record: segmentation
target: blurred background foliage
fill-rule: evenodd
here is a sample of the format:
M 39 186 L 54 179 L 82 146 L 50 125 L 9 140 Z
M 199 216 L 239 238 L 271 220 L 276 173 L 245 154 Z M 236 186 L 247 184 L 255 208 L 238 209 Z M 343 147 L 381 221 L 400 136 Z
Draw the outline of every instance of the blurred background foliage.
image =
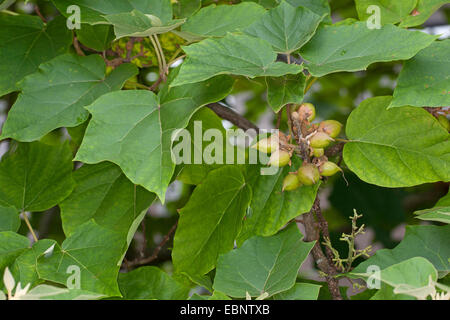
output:
M 354 208 L 364 217 L 358 222 L 366 224 L 368 231 L 365 242 L 374 244 L 376 248 L 392 248 L 402 239 L 403 225 L 422 223 L 412 215 L 414 211 L 432 207 L 439 198 L 446 194 L 449 185 L 442 183 L 429 184 L 411 188 L 391 189 L 379 187 L 365 183 L 345 169 L 345 176 L 347 183 L 341 175 L 334 176 L 325 185 L 320 196 L 324 214 L 329 222 L 332 240 L 336 248 L 345 256 L 347 248 L 345 243 L 337 241 L 341 234 L 350 230 L 350 217 Z M 319 79 L 305 97 L 305 101 L 315 104 L 318 115 L 318 121 L 325 119 L 336 119 L 345 124 L 348 115 L 363 100 L 373 96 L 392 95 L 396 79 L 401 69 L 401 63 L 377 63 L 370 66 L 367 71 L 331 74 Z M 151 255 L 177 220 L 178 210 L 184 206 L 195 187 L 176 180 L 170 187 L 165 207 L 158 203 L 153 204 L 137 233 L 125 259 L 132 260 Z M 266 102 L 266 87 L 263 79 L 250 80 L 239 77 L 232 93 L 224 102 L 261 127 L 267 129 L 274 128 L 277 118 Z M 55 207 L 43 213 L 31 213 L 31 220 L 41 238 L 46 237 L 54 239 L 61 243 L 65 237 L 62 230 L 59 208 Z M 136 44 L 136 55 L 143 45 L 146 54 L 132 62 L 142 67 L 139 76 L 126 85 L 133 89 L 133 81 L 149 86 L 157 79 L 158 68 L 151 44 L 145 42 Z M 26 3 L 20 0 L 7 9 L 19 13 L 34 14 L 34 3 L 38 4 L 42 14 L 50 19 L 59 14 L 51 2 L 43 0 L 33 0 Z M 450 6 L 446 5 L 434 14 L 422 27 L 428 32 L 438 34 L 446 30 L 449 35 Z M 353 0 L 330 0 L 333 23 L 349 18 L 358 19 Z M 84 131 L 85 125 L 69 130 L 57 130 L 43 138 L 49 144 L 63 139 L 71 139 L 74 154 L 80 142 L 78 138 Z M 171 34 L 161 39 L 167 59 L 171 56 L 175 56 L 184 40 Z M 0 98 L 0 125 L 5 119 L 8 111 L 18 96 L 16 92 Z M 170 271 L 170 249 L 172 244 L 170 240 L 153 263 Z M 207 0 L 202 2 L 203 7 L 212 3 L 237 3 L 241 1 L 225 1 Z M 0 156 L 9 148 L 8 141 L 0 143 Z M 113 43 L 113 48 L 124 47 L 126 39 Z M 281 129 L 286 130 L 286 116 L 284 112 Z M 19 233 L 27 234 L 27 227 L 23 223 Z M 269 5 L 273 0 L 254 1 Z M 224 122 L 225 127 L 232 125 Z

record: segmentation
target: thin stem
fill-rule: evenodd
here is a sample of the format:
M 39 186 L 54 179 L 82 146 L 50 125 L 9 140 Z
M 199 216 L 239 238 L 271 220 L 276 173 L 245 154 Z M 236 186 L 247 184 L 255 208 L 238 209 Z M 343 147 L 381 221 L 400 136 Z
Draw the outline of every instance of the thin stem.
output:
M 161 77 L 163 73 L 163 64 L 161 58 L 160 51 L 159 53 L 159 48 L 155 41 L 153 37 L 153 35 L 152 35 L 149 37 L 155 50 L 155 52 L 157 56 L 158 63 L 159 67 L 160 75 Z
M 247 119 L 230 108 L 219 103 L 211 103 L 206 106 L 213 111 L 221 118 L 225 120 L 229 121 L 236 126 L 244 130 L 253 129 L 259 133 L 260 128 Z
M 316 82 L 318 78 L 314 77 L 309 81 L 309 82 L 306 87 L 304 93 L 305 94 L 311 89 L 312 85 Z
M 23 210 L 22 212 L 22 217 L 23 217 L 26 224 L 33 237 L 34 241 L 37 242 L 38 240 L 38 239 L 35 233 L 27 216 Z
M 276 128 L 278 129 L 280 128 L 282 115 L 282 110 L 281 110 L 277 113 L 277 117 Z
M 40 18 L 44 23 L 47 23 L 47 21 L 40 11 L 40 10 L 37 4 L 36 4 L 34 8 L 35 12 Z
M 164 53 L 160 43 L 157 35 L 153 35 L 154 38 L 159 51 L 162 63 L 164 75 L 168 73 L 168 70 Z
M 160 252 L 165 245 L 170 239 L 171 235 L 175 232 L 178 224 L 178 220 L 171 228 L 167 234 L 165 236 L 159 245 L 156 247 L 151 256 L 143 259 L 137 259 L 133 261 L 126 263 L 125 264 L 125 265 L 127 269 L 142 265 L 148 264 L 157 259 Z
M 2 13 L 5 13 L 11 15 L 15 15 L 13 16 L 19 15 L 18 13 L 8 10 L 1 10 Z

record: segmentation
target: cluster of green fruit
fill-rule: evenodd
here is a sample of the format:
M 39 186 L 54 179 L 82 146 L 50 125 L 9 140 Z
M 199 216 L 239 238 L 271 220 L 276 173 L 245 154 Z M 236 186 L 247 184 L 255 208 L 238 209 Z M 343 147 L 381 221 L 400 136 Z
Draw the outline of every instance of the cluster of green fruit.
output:
M 303 185 L 310 186 L 318 183 L 321 177 L 328 177 L 333 175 L 342 170 L 325 156 L 325 150 L 335 139 L 340 133 L 343 125 L 339 122 L 334 120 L 326 120 L 317 124 L 311 123 L 315 119 L 316 113 L 314 105 L 310 103 L 304 103 L 297 106 L 291 114 L 291 118 L 293 125 L 292 130 L 295 135 L 304 141 L 312 158 L 311 162 L 304 161 L 302 166 L 295 172 L 291 172 L 284 178 L 282 190 L 291 191 L 296 189 Z M 259 141 L 252 147 L 262 152 L 271 154 L 268 165 L 272 166 L 283 167 L 287 165 L 291 165 L 291 158 L 295 152 L 299 150 L 299 147 L 290 143 L 290 136 L 287 136 L 281 132 L 277 132 L 269 137 Z

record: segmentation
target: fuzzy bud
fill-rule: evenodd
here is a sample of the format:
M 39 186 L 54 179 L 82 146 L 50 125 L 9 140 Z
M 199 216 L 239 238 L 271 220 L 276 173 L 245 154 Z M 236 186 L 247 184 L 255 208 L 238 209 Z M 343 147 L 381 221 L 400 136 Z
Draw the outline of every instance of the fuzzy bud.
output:
M 334 141 L 328 134 L 319 131 L 310 138 L 310 146 L 313 148 L 325 148 L 333 141 Z
M 310 103 L 304 103 L 299 107 L 298 112 L 298 113 L 301 119 L 306 119 L 310 122 L 311 122 L 315 119 L 316 113 L 316 111 L 314 105 Z
M 298 180 L 297 175 L 293 174 L 289 174 L 284 178 L 283 182 L 282 191 L 292 191 L 300 187 L 301 185 L 300 181 Z
M 311 164 L 306 164 L 299 168 L 297 175 L 299 181 L 303 184 L 308 186 L 316 184 L 320 179 L 320 174 L 318 169 L 315 165 Z
M 259 141 L 251 147 L 265 153 L 271 153 L 275 151 L 279 148 L 279 142 L 277 138 L 278 137 L 272 136 L 271 137 L 263 139 Z
M 332 138 L 334 138 L 338 136 L 341 131 L 343 125 L 339 122 L 335 120 L 326 120 L 322 122 L 321 122 L 319 126 L 319 131 L 321 131 L 327 134 Z
M 319 168 L 320 174 L 323 176 L 331 176 L 335 174 L 339 171 L 341 171 L 341 169 L 335 163 L 328 161 L 323 163 L 319 166 Z
M 275 150 L 277 151 L 273 152 L 270 158 L 268 165 L 278 167 L 283 167 L 290 163 L 290 160 L 291 156 L 289 153 L 289 152 L 282 150 Z
M 318 158 L 324 155 L 324 149 L 322 148 L 314 148 L 313 151 L 313 156 Z

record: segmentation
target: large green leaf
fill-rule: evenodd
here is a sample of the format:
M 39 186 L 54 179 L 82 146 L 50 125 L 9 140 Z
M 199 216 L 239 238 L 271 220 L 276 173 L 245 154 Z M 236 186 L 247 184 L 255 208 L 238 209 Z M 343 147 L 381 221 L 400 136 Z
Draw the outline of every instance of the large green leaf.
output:
M 232 32 L 243 29 L 259 19 L 266 11 L 263 7 L 254 3 L 242 3 L 234 5 L 211 5 L 203 8 L 190 18 L 188 20 L 181 28 L 182 31 L 202 36 L 225 36 L 228 32 Z
M 111 43 L 114 39 L 114 34 L 112 26 L 108 25 L 98 25 L 82 24 L 80 28 L 76 30 L 77 40 L 84 45 L 92 49 L 99 51 L 105 51 L 110 47 Z
M 195 189 L 188 203 L 180 212 L 180 218 L 174 240 L 174 248 L 172 254 L 175 271 L 191 274 L 205 274 L 214 268 L 219 254 L 227 252 L 233 248 L 234 242 L 241 228 L 242 221 L 251 198 L 251 190 L 247 184 L 240 169 L 234 166 L 225 166 L 209 173 L 205 181 Z
M 418 4 L 413 15 L 412 13 L 401 22 L 400 27 L 411 27 L 420 25 L 427 21 L 430 16 L 442 6 L 445 4 L 448 4 L 448 0 L 418 0 Z
M 10 6 L 16 1 L 14 0 L 0 0 L 0 10 L 2 10 L 6 9 Z
M 277 52 L 288 54 L 299 49 L 312 38 L 324 16 L 320 16 L 305 7 L 299 7 L 295 8 L 288 3 L 284 1 L 277 7 L 270 10 L 261 18 L 245 29 L 246 33 L 269 42 Z
M 110 296 L 120 296 L 120 293 L 117 282 L 117 278 L 123 254 L 126 247 L 124 238 L 120 234 L 100 226 L 91 220 L 80 226 L 63 242 L 61 246 L 57 244 L 45 254 L 40 256 L 38 259 L 37 271 L 40 278 L 46 280 L 66 285 L 73 271 L 78 267 L 80 271 L 80 289 L 103 294 Z
M 10 265 L 21 253 L 25 251 L 29 248 L 30 244 L 30 240 L 23 236 L 11 231 L 0 232 L 0 272 L 3 277 L 3 272 L 4 268 Z
M 277 55 L 273 50 L 270 44 L 264 40 L 245 35 L 229 34 L 223 38 L 217 39 L 209 38 L 183 48 L 188 57 L 181 67 L 180 73 L 171 85 L 174 86 L 197 82 L 208 79 L 216 75 L 223 74 L 230 74 L 241 75 L 252 78 L 259 76 L 281 76 L 287 74 L 296 74 L 302 71 L 302 66 L 296 65 L 291 65 L 281 62 L 275 62 Z
M 383 0 L 355 0 L 356 8 L 360 20 L 367 20 L 374 12 L 368 13 L 367 10 L 369 7 L 375 5 L 380 9 L 380 16 L 381 24 L 383 25 L 391 23 L 394 24 L 404 20 L 413 10 L 416 6 L 418 0 L 403 0 L 399 1 Z
M 394 92 L 393 99 L 389 107 L 399 107 L 407 105 L 421 107 L 441 107 L 450 105 L 450 54 L 450 40 L 445 40 L 436 42 L 419 52 L 415 57 L 408 61 L 406 61 L 398 79 L 397 85 Z
M 215 292 L 211 295 L 202 295 L 194 294 L 187 300 L 205 300 L 203 301 L 212 300 L 232 300 L 231 298 L 224 294 L 220 292 L 216 291 L 213 291 Z
M 19 229 L 21 223 L 17 209 L 12 207 L 6 207 L 0 206 L 0 232 L 6 231 L 10 231 L 15 232 Z
M 450 224 L 450 191 L 447 195 L 440 199 L 433 208 L 417 211 L 415 213 L 418 219 L 430 221 L 436 221 L 444 223 Z
M 358 265 L 351 273 L 366 273 L 368 267 L 372 265 L 376 265 L 382 270 L 388 267 L 414 257 L 423 257 L 430 261 L 441 275 L 444 275 L 450 271 L 450 246 L 447 244 L 450 243 L 450 225 L 444 226 L 438 226 L 425 225 L 421 226 L 407 226 L 405 236 L 402 242 L 393 249 L 383 249 L 379 250 L 370 258 Z
M 105 18 L 106 15 L 129 12 L 135 9 L 140 11 L 145 14 L 150 14 L 158 17 L 161 21 L 165 22 L 172 19 L 172 9 L 170 0 L 99 0 L 95 1 L 89 0 L 52 0 L 52 1 L 61 13 L 63 15 L 67 17 L 71 16 L 73 13 L 67 13 L 67 8 L 72 5 L 76 5 L 80 8 L 81 22 L 83 23 L 96 24 L 104 24 L 108 23 Z
M 135 187 L 125 176 L 122 172 L 119 167 L 109 162 L 104 162 L 96 165 L 84 165 L 74 173 L 74 179 L 77 185 L 71 195 L 60 204 L 61 210 L 61 218 L 65 234 L 69 236 L 75 231 L 78 226 L 91 219 L 101 226 L 105 227 L 126 235 L 129 231 L 135 220 L 140 216 L 143 211 L 146 211 L 156 196 L 141 187 Z
M 190 289 L 177 281 L 159 268 L 147 266 L 146 267 L 142 267 L 127 273 L 123 273 L 119 274 L 119 287 L 124 299 L 137 300 L 183 300 L 187 299 Z
M 296 283 L 290 290 L 284 291 L 273 296 L 273 300 L 317 300 L 321 286 L 321 285 L 312 284 L 308 283 Z
M 18 145 L 16 150 L 5 155 L 0 163 L 0 206 L 13 206 L 19 211 L 44 211 L 56 205 L 70 194 L 74 186 L 74 182 L 72 178 L 72 154 L 67 142 L 56 146 L 50 146 L 37 141 L 33 143 L 22 143 Z
M 295 75 L 287 75 L 280 77 L 266 77 L 267 93 L 267 99 L 269 104 L 274 111 L 275 112 L 279 112 L 285 105 L 290 103 L 301 104 L 303 100 L 306 81 L 306 78 L 303 73 Z
M 124 64 L 115 69 L 109 76 L 105 76 L 106 68 L 105 62 L 98 54 L 84 57 L 68 54 L 58 57 L 40 66 L 40 71 L 27 77 L 20 85 L 22 92 L 13 106 L 3 127 L 0 139 L 11 138 L 21 141 L 31 141 L 36 140 L 53 130 L 60 127 L 74 127 L 86 121 L 89 114 L 84 108 L 105 93 L 121 89 L 126 80 L 137 74 L 137 68 L 131 64 Z
M 229 139 L 227 139 L 227 132 L 223 126 L 222 119 L 218 117 L 216 113 L 209 108 L 202 108 L 192 116 L 189 124 L 186 128 L 190 134 L 191 141 L 189 145 L 191 148 L 191 163 L 184 163 L 179 165 L 182 166 L 181 170 L 176 179 L 187 184 L 197 185 L 203 182 L 206 178 L 208 173 L 213 170 L 217 169 L 222 166 L 226 165 L 226 152 L 223 152 L 223 158 L 220 159 L 221 163 L 206 164 L 206 163 L 196 163 L 196 153 L 204 155 L 206 147 L 212 143 L 208 141 L 197 141 L 200 139 L 195 139 L 196 136 L 203 137 L 208 130 L 212 129 L 220 131 L 222 139 L 220 141 L 223 150 L 232 150 L 233 146 L 229 143 Z M 178 156 L 176 151 L 177 147 L 177 142 L 174 142 L 174 154 Z M 181 138 L 179 143 L 185 143 Z M 220 142 L 218 141 L 214 141 L 213 143 Z
M 309 9 L 315 13 L 320 16 L 327 15 L 329 16 L 331 14 L 331 10 L 329 5 L 328 0 L 285 0 L 290 4 L 295 7 L 302 6 Z M 330 22 L 331 24 L 331 17 L 327 18 Z M 279 2 L 281 1 L 277 0 L 275 1 Z
M 412 286 L 418 288 L 429 285 L 428 284 L 430 276 L 433 281 L 437 281 L 437 272 L 432 263 L 431 263 L 426 259 L 422 257 L 415 257 L 391 266 L 381 271 L 381 280 L 394 287 L 405 285 Z
M 190 16 L 200 9 L 201 5 L 201 0 L 177 0 L 176 2 L 172 4 L 172 8 L 174 12 L 174 16 L 178 18 L 186 18 Z
M 264 293 L 268 293 L 270 296 L 287 290 L 294 286 L 298 271 L 301 265 L 308 255 L 315 242 L 302 242 L 303 235 L 300 232 L 295 224 L 291 224 L 286 229 L 275 235 L 270 237 L 264 237 L 256 236 L 246 241 L 241 247 L 219 257 L 213 288 L 232 297 L 242 298 L 246 297 L 247 292 L 253 297 L 257 297 Z
M 414 257 L 392 265 L 382 270 L 379 275 L 382 282 L 390 286 L 393 290 L 392 294 L 406 294 L 414 296 L 419 296 L 426 292 L 430 285 L 434 287 L 433 282 L 437 282 L 438 275 L 437 271 L 431 262 L 422 257 Z M 357 277 L 369 277 L 373 275 L 372 273 L 359 273 L 353 272 L 349 275 Z M 387 296 L 381 297 L 376 294 L 371 299 L 389 298 Z M 383 294 L 389 294 L 390 290 L 383 288 Z M 388 299 L 396 299 L 396 296 L 392 296 Z M 421 298 L 425 298 L 428 294 L 426 294 Z
M 147 15 L 137 10 L 110 15 L 106 15 L 104 18 L 114 26 L 114 31 L 117 39 L 125 37 L 148 37 L 152 35 L 164 33 L 174 29 L 184 23 L 184 19 L 171 20 L 166 22 L 163 22 L 158 18 L 152 15 Z
M 407 107 L 387 109 L 392 97 L 376 97 L 365 100 L 351 114 L 347 122 L 346 132 L 350 141 L 344 146 L 344 159 L 349 169 L 356 173 L 361 180 L 381 186 L 394 187 L 412 186 L 430 182 L 450 181 L 450 147 L 449 134 L 430 113 L 420 108 Z
M 87 163 L 97 163 L 103 161 L 110 161 L 119 165 L 127 177 L 136 184 L 141 185 L 150 191 L 155 192 L 163 202 L 165 198 L 165 192 L 173 174 L 175 166 L 171 156 L 172 134 L 175 130 L 185 128 L 192 114 L 205 104 L 220 100 L 228 94 L 234 82 L 228 77 L 222 76 L 201 83 L 173 88 L 169 90 L 167 86 L 161 90 L 158 96 L 149 91 L 139 90 L 119 91 L 104 95 L 87 108 L 92 114 L 92 119 L 89 124 L 82 144 L 76 156 L 77 160 Z
M 249 183 L 252 189 L 252 198 L 249 211 L 244 222 L 243 229 L 239 236 L 239 244 L 254 235 L 269 236 L 275 234 L 288 222 L 303 213 L 309 212 L 313 204 L 320 184 L 312 186 L 303 186 L 294 191 L 282 192 L 282 186 L 284 178 L 290 171 L 293 172 L 302 164 L 299 160 L 294 159 L 294 167 L 287 166 L 280 170 L 275 175 L 260 175 L 260 166 L 253 166 L 247 176 L 254 176 Z
M 0 97 L 10 92 L 18 90 L 16 83 L 22 79 L 27 75 L 36 71 L 41 63 L 49 60 L 67 51 L 72 42 L 72 35 L 65 25 L 65 20 L 61 18 L 56 18 L 47 25 L 44 25 L 41 19 L 37 16 L 23 15 L 14 16 L 0 13 L 0 75 Z
M 94 300 L 99 299 L 106 296 L 100 294 L 94 293 L 89 291 L 76 289 L 69 289 L 43 284 L 33 288 L 26 294 L 20 297 L 19 296 L 19 300 Z
M 368 29 L 365 22 L 359 22 L 349 25 L 325 26 L 318 29 L 315 35 L 308 44 L 301 49 L 301 54 L 304 59 L 310 62 L 307 67 L 311 74 L 318 77 L 331 73 L 343 71 L 355 71 L 364 70 L 371 64 L 375 62 L 381 62 L 401 60 L 408 60 L 422 49 L 430 45 L 437 37 L 429 35 L 419 31 L 410 31 L 391 25 L 386 25 L 379 29 Z
M 24 286 L 30 283 L 32 287 L 42 282 L 43 284 L 44 280 L 40 279 L 37 270 L 37 266 L 38 258 L 42 255 L 51 247 L 56 244 L 56 241 L 49 239 L 43 239 L 33 243 L 33 247 L 28 248 L 19 255 L 15 260 L 10 269 L 13 275 L 16 282 L 21 282 L 23 286 Z

